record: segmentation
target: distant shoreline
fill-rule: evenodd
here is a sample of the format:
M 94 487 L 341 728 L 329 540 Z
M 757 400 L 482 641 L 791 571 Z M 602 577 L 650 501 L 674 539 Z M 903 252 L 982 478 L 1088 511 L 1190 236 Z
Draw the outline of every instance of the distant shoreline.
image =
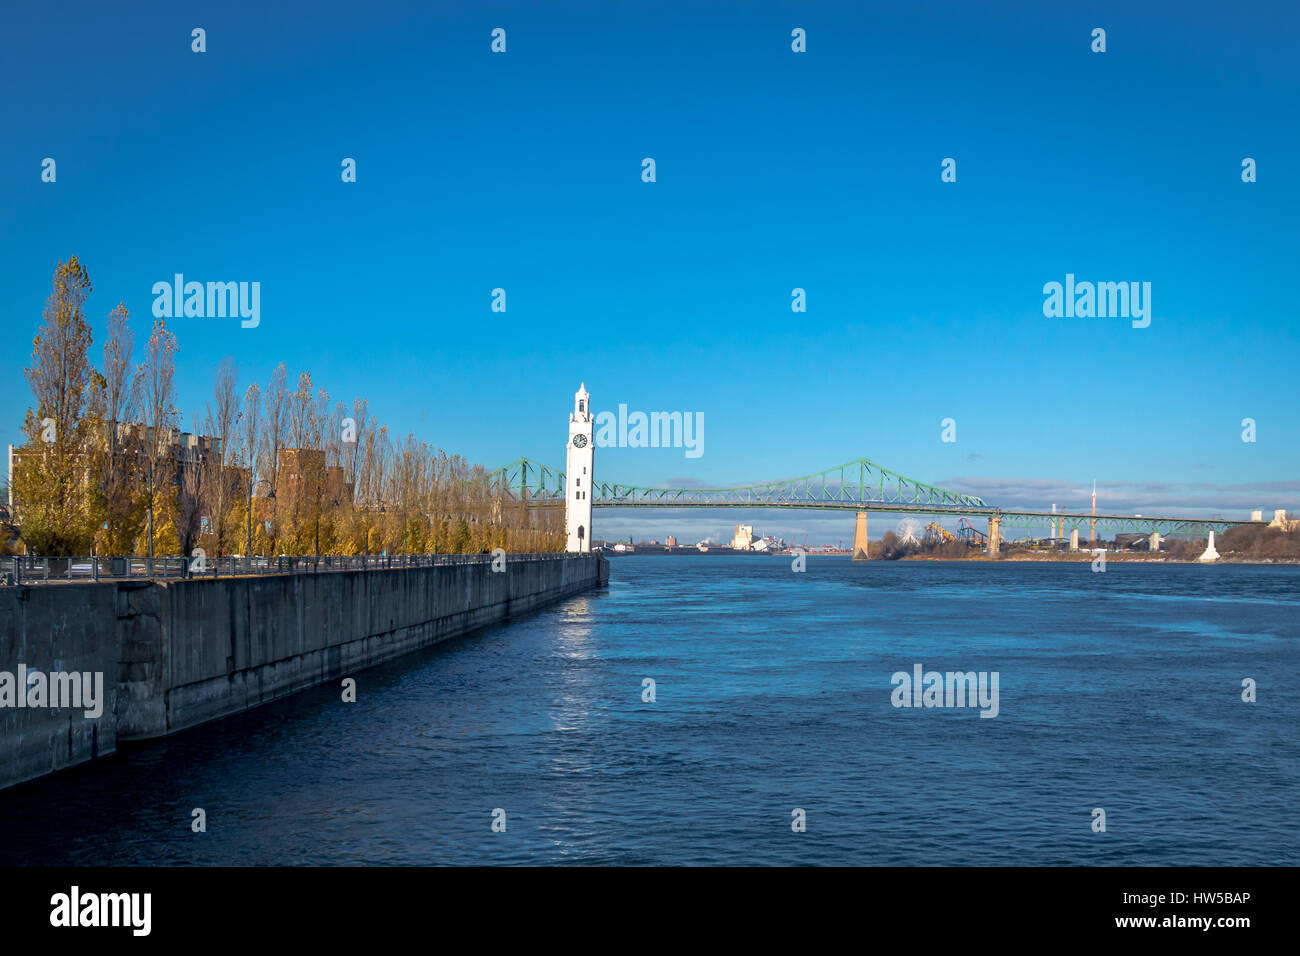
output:
M 1196 559 L 1183 559 L 1166 556 L 1154 556 L 1137 553 L 1130 554 L 1107 551 L 1105 555 L 1107 563 L 1118 562 L 1198 565 L 1203 564 L 1278 564 L 1295 565 L 1300 564 L 1300 559 L 1286 558 L 1255 558 L 1233 555 L 1221 555 L 1216 561 L 1202 562 Z M 1019 554 L 1005 555 L 997 559 L 990 559 L 985 556 L 954 560 L 965 560 L 1037 562 L 1091 562 L 1098 557 L 1091 550 L 1058 554 Z M 922 557 L 903 558 L 899 560 L 936 560 Z
M 1090 563 L 1098 558 L 1095 552 L 1085 549 L 1077 552 L 1004 553 L 1000 558 L 990 558 L 982 553 L 963 557 L 949 557 L 913 555 L 895 559 L 871 558 L 875 562 L 968 562 L 991 563 L 1026 562 Z M 1144 554 L 1106 551 L 1106 562 L 1201 565 L 1206 564 L 1287 565 L 1300 565 L 1300 559 L 1282 558 L 1255 558 L 1233 555 L 1222 555 L 1215 562 L 1201 562 L 1195 559 L 1179 559 L 1163 555 L 1153 556 Z M 647 548 L 627 552 L 601 551 L 606 557 L 659 556 L 663 557 L 736 555 L 790 558 L 795 556 L 793 552 L 759 552 L 717 548 L 701 551 L 695 548 Z M 852 557 L 849 551 L 807 551 L 806 557 Z

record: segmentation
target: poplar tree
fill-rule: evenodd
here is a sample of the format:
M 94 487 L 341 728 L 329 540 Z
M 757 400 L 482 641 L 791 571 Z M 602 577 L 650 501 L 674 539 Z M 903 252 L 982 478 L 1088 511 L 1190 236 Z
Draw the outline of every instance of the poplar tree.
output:
M 174 539 L 176 528 L 176 480 L 175 463 L 171 458 L 171 438 L 179 419 L 175 408 L 174 359 L 177 348 L 175 336 L 166 329 L 164 319 L 158 316 L 155 321 L 146 349 L 144 362 L 137 368 L 137 388 L 145 420 L 144 450 L 147 530 L 147 556 L 153 558 L 157 546 Z
M 91 439 L 94 483 L 92 502 L 97 550 L 100 554 L 126 554 L 131 552 L 145 522 L 144 492 L 139 460 L 138 438 L 119 426 L 132 421 L 136 414 L 136 383 L 132 376 L 131 361 L 134 337 L 128 322 L 129 310 L 121 303 L 108 317 L 108 335 L 103 349 L 104 361 L 102 371 L 93 374 L 97 389 L 93 406 L 95 433 Z
M 281 531 L 279 516 L 280 504 L 279 500 L 281 460 L 285 447 L 289 416 L 290 396 L 287 385 L 287 368 L 282 361 L 274 370 L 264 396 L 263 412 L 262 469 L 267 490 L 266 496 L 271 503 L 269 542 L 269 553 L 273 556 L 280 552 L 278 547 Z
M 214 442 L 203 465 L 206 474 L 203 483 L 203 512 L 210 520 L 213 539 L 212 554 L 219 558 L 234 550 L 235 530 L 232 511 L 240 491 L 233 479 L 235 429 L 241 415 L 241 403 L 237 388 L 237 366 L 232 358 L 227 357 L 219 364 L 214 381 L 213 401 L 208 404 L 202 431 Z
M 247 483 L 244 491 L 246 495 L 245 532 L 244 556 L 251 556 L 253 552 L 253 531 L 254 509 L 253 494 L 259 460 L 259 453 L 261 441 L 261 393 L 258 383 L 254 382 L 246 389 L 241 416 L 241 439 L 240 458 L 247 470 Z
M 43 314 L 43 323 L 33 343 L 32 365 L 24 370 L 36 402 L 27 412 L 23 428 L 26 440 L 15 467 L 14 492 L 24 540 L 33 552 L 44 555 L 69 555 L 88 552 L 93 536 L 86 491 L 87 469 L 86 450 L 89 406 L 92 396 L 92 372 L 89 357 L 92 335 L 82 307 L 92 286 L 87 272 L 75 256 L 58 264 Z

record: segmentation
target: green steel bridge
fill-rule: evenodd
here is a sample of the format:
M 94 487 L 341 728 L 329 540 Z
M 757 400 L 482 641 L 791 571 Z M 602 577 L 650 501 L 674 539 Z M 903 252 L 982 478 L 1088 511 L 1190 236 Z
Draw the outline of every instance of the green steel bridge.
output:
M 648 487 L 595 480 L 590 488 L 592 507 L 657 508 L 771 508 L 997 518 L 1001 528 L 1050 528 L 1055 520 L 1059 533 L 1074 530 L 1199 535 L 1243 525 L 1257 525 L 1263 522 L 1218 517 L 1198 518 L 1151 515 L 1124 515 L 1001 509 L 975 496 L 950 491 L 902 475 L 864 458 L 816 473 L 795 478 L 733 487 L 685 488 Z M 565 472 L 521 458 L 490 473 L 494 486 L 504 489 L 514 497 L 529 502 L 563 504 Z

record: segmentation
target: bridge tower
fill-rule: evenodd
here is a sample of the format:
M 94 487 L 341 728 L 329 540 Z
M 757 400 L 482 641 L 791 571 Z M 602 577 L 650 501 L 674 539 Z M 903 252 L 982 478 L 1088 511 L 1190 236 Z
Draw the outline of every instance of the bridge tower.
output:
M 861 511 L 856 514 L 855 528 L 853 546 L 853 561 L 869 560 L 869 543 L 867 525 L 867 512 Z
M 1001 512 L 996 512 L 988 518 L 987 547 L 988 558 L 996 559 L 1000 557 L 1000 546 L 1002 539 L 1000 528 Z
M 591 550 L 592 524 L 592 505 L 590 497 L 594 470 L 593 416 L 591 412 L 590 397 L 583 382 L 574 397 L 574 408 L 569 420 L 565 475 L 566 491 L 565 505 L 566 547 L 567 552 L 586 552 Z

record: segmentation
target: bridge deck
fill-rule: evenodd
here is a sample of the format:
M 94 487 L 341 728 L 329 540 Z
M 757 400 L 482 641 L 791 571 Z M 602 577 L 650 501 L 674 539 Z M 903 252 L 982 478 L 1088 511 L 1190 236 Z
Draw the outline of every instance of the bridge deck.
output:
M 1244 525 L 1263 526 L 1263 521 L 1188 516 L 1099 514 L 997 508 L 980 498 L 916 481 L 863 458 L 822 472 L 793 479 L 730 488 L 653 488 L 596 480 L 591 486 L 593 508 L 648 508 L 707 509 L 711 508 L 788 509 L 999 518 L 1003 527 L 1048 528 L 1055 522 L 1066 530 L 1086 528 L 1109 531 L 1137 531 L 1166 534 L 1204 534 Z M 564 499 L 565 474 L 522 458 L 490 474 L 494 483 L 517 498 L 541 505 L 561 505 Z

